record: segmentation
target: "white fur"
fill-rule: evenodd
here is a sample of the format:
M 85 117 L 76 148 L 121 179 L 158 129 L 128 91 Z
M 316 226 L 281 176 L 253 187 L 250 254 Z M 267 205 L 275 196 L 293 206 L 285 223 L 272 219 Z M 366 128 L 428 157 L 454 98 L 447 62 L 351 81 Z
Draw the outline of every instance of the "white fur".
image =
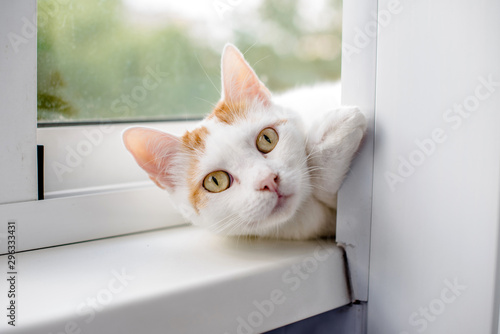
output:
M 173 193 L 175 201 L 188 220 L 195 224 L 225 235 L 255 235 L 265 237 L 291 239 L 306 239 L 335 234 L 335 224 L 336 194 L 360 141 L 366 126 L 363 115 L 355 108 L 339 108 L 327 111 L 328 107 L 335 108 L 334 99 L 321 100 L 325 95 L 325 91 L 339 89 L 338 84 L 323 85 L 317 92 L 314 88 L 301 88 L 282 95 L 277 100 L 283 105 L 294 105 L 300 112 L 274 104 L 268 108 L 257 102 L 249 108 L 247 117 L 230 126 L 210 118 L 201 122 L 209 131 L 204 154 L 200 161 L 199 180 L 212 171 L 223 170 L 231 174 L 235 180 L 230 188 L 220 193 L 206 193 L 209 203 L 197 213 L 188 200 L 188 186 L 180 187 Z M 280 189 L 286 194 L 293 194 L 284 210 L 278 214 L 272 212 L 278 199 L 272 193 L 259 191 L 255 185 L 260 175 L 274 173 L 280 175 Z M 283 120 L 287 122 L 275 127 L 279 134 L 279 142 L 272 152 L 265 156 L 255 148 L 255 139 L 261 130 Z M 299 101 L 314 101 L 313 108 L 309 108 L 310 104 Z M 319 124 L 316 128 L 307 127 L 315 122 Z M 340 133 L 328 131 L 338 131 L 339 123 L 343 126 Z M 323 153 L 331 156 L 321 158 Z M 189 177 L 185 174 L 180 180 Z M 290 102 L 286 97 L 293 97 Z
M 188 170 L 192 156 L 182 152 L 172 154 L 171 149 L 179 145 L 165 144 L 154 155 L 160 159 L 167 155 L 171 156 L 166 172 L 149 174 L 168 190 L 174 203 L 188 220 L 223 235 L 252 235 L 264 237 L 291 239 L 308 239 L 323 236 L 331 236 L 335 234 L 336 195 L 366 129 L 366 121 L 362 113 L 355 107 L 340 107 L 340 83 L 331 83 L 299 88 L 277 95 L 269 100 L 269 91 L 263 86 L 235 48 L 230 46 L 223 66 L 234 71 L 247 71 L 243 81 L 233 73 L 226 73 L 224 90 L 227 98 L 251 95 L 255 98 L 247 106 L 245 116 L 228 125 L 214 117 L 203 120 L 200 124 L 208 130 L 203 151 L 198 155 L 199 165 L 194 178 L 201 188 L 205 176 L 212 172 L 221 170 L 230 174 L 234 181 L 229 188 L 219 193 L 211 193 L 203 189 L 203 195 L 206 200 L 199 208 L 193 207 L 189 197 L 191 190 L 188 179 L 193 177 Z M 266 127 L 273 127 L 279 135 L 279 141 L 271 152 L 264 154 L 256 148 L 256 137 Z M 263 191 L 259 185 L 263 179 L 270 175 L 279 175 L 278 192 Z M 142 151 L 128 147 L 140 165 Z M 241 88 L 237 91 L 231 90 L 234 78 L 241 80 L 233 83 Z M 168 186 L 162 180 L 174 180 L 174 185 Z M 280 195 L 289 196 L 278 206 Z

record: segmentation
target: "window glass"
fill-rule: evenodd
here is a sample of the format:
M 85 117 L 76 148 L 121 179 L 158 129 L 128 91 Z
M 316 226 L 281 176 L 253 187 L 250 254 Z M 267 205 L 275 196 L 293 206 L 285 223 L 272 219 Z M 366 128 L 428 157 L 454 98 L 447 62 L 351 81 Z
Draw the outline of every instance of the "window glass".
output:
M 182 119 L 199 117 L 209 112 L 220 96 L 220 55 L 225 42 L 232 42 L 240 49 L 266 85 L 275 92 L 299 85 L 322 81 L 334 80 L 340 77 L 341 27 L 341 0 L 251 0 L 194 0 L 176 1 L 154 0 L 38 0 L 38 122 L 50 122 L 158 119 Z

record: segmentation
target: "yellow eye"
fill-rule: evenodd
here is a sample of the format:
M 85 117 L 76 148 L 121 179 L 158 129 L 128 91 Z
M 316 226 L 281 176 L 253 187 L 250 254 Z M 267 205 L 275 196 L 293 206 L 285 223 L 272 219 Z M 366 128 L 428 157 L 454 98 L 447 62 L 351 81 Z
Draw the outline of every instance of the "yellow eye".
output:
M 256 144 L 259 151 L 263 153 L 268 153 L 272 151 L 274 149 L 278 142 L 279 138 L 277 133 L 274 129 L 270 128 L 266 128 L 260 132 L 257 138 Z
M 207 175 L 204 180 L 203 185 L 206 190 L 210 192 L 216 193 L 221 192 L 229 188 L 230 184 L 230 178 L 229 174 L 223 171 L 216 171 Z

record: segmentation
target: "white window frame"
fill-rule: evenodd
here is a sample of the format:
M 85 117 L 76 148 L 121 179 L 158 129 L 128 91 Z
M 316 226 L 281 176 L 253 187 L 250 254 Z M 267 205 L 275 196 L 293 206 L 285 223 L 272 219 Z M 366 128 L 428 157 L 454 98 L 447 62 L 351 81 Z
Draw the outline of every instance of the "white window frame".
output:
M 121 133 L 123 129 L 134 124 L 122 124 L 44 128 L 37 128 L 36 58 L 37 50 L 36 21 L 37 0 L 9 0 L 0 2 L 0 28 L 2 45 L 9 45 L 8 52 L 0 54 L 2 75 L 0 79 L 0 90 L 5 93 L 0 97 L 0 139 L 3 144 L 0 148 L 1 159 L 0 188 L 0 216 L 3 224 L 13 220 L 18 221 L 18 232 L 23 240 L 18 245 L 18 251 L 35 249 L 167 227 L 186 223 L 171 204 L 166 193 L 154 186 L 121 145 Z M 46 200 L 38 200 L 37 163 L 37 144 L 45 147 L 44 171 L 46 187 L 57 189 L 46 193 Z M 88 186 L 88 181 L 95 170 L 85 166 L 106 163 L 105 158 L 120 159 L 120 171 L 103 168 L 100 182 Z M 139 124 L 146 126 L 152 126 L 176 133 L 182 133 L 187 127 L 194 126 L 194 121 Z M 59 182 L 54 171 L 54 163 L 65 171 L 63 183 Z M 69 151 L 64 148 L 80 154 L 81 162 L 73 155 L 69 165 L 66 159 Z M 105 182 L 118 173 L 122 176 L 119 183 Z M 91 154 L 85 156 L 89 148 Z
M 36 46 L 36 30 L 32 22 L 36 12 L 36 0 L 19 1 L 9 0 L 0 2 L 0 40 L 3 49 L 0 56 L 0 119 L 0 203 L 8 203 L 33 200 L 37 199 L 36 152 Z
M 114 124 L 111 129 L 106 125 L 70 127 L 42 128 L 36 129 L 36 35 L 26 39 L 26 43 L 20 44 L 17 54 L 12 49 L 0 55 L 3 69 L 8 74 L 0 79 L 0 88 L 5 88 L 5 101 L 14 100 L 9 104 L 1 103 L 0 139 L 8 138 L 11 143 L 23 143 L 22 149 L 8 156 L 8 169 L 2 165 L 0 207 L 1 220 L 16 220 L 22 241 L 18 243 L 18 251 L 35 249 L 156 229 L 186 223 L 171 204 L 166 193 L 151 183 L 122 146 L 120 138 L 122 130 L 131 124 Z M 337 240 L 346 250 L 354 299 L 364 301 L 368 299 L 368 270 L 370 239 L 373 156 L 373 127 L 375 104 L 376 36 L 372 37 L 369 43 L 359 48 L 356 34 L 368 24 L 376 22 L 372 15 L 377 12 L 377 0 L 352 0 L 344 2 L 343 15 L 343 47 L 346 54 L 346 45 L 357 47 L 359 52 L 351 53 L 349 61 L 342 61 L 342 103 L 359 105 L 369 120 L 368 132 L 363 146 L 339 194 L 339 205 L 337 221 Z M 8 0 L 0 3 L 0 12 L 10 20 L 0 20 L 0 31 L 15 32 L 21 37 L 29 18 L 36 18 L 36 0 Z M 48 184 L 47 200 L 36 201 L 36 143 L 45 145 L 45 174 Z M 108 156 L 120 161 L 120 170 L 108 169 L 98 182 L 86 187 L 86 176 L 95 176 L 96 170 L 88 167 L 104 163 Z M 179 133 L 192 126 L 194 122 L 140 124 Z M 54 172 L 54 162 L 72 169 L 63 175 L 69 187 L 53 186 L 57 176 Z M 70 165 L 66 159 L 70 151 L 77 152 L 79 146 L 81 162 Z M 18 188 L 23 190 L 23 196 L 13 198 L 8 205 L 5 199 Z M 23 118 L 12 124 L 8 119 L 22 114 Z M 17 84 L 10 84 L 11 77 L 18 78 Z M 91 152 L 85 157 L 85 147 Z M 26 96 L 24 104 L 17 103 Z M 26 87 L 24 96 L 18 95 Z M 2 156 L 9 150 L 1 149 Z M 19 169 L 19 161 L 24 161 L 23 165 Z
M 342 55 L 342 105 L 357 105 L 368 119 L 367 131 L 361 148 L 357 156 L 351 165 L 351 169 L 339 191 L 338 198 L 336 241 L 345 248 L 349 271 L 353 300 L 368 302 L 368 291 L 371 233 L 373 180 L 374 141 L 376 90 L 376 69 L 378 34 L 381 25 L 378 21 L 379 10 L 378 5 L 379 0 L 345 0 L 343 4 Z

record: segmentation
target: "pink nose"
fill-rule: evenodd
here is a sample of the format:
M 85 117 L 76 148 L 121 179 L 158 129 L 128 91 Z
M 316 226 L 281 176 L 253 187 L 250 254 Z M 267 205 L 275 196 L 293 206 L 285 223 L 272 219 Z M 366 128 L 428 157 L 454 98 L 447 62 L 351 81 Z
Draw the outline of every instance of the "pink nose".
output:
M 262 191 L 266 191 L 277 192 L 278 190 L 279 179 L 278 175 L 274 174 L 269 174 L 267 177 L 260 181 L 259 186 L 259 190 Z

